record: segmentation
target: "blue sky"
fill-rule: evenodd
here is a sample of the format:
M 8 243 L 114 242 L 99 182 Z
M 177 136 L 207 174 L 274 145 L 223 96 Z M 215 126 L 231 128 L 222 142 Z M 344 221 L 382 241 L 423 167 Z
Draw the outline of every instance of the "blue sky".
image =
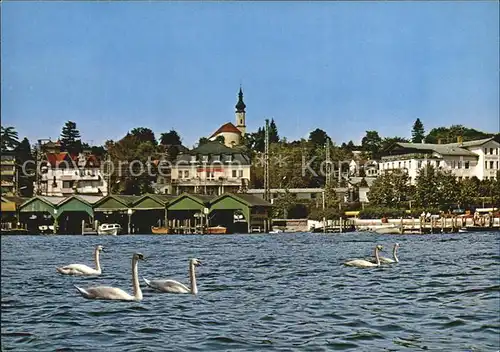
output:
M 499 4 L 494 2 L 216 2 L 2 2 L 2 125 L 15 125 L 21 138 L 26 136 L 33 142 L 38 138 L 57 138 L 65 121 L 76 121 L 84 141 L 99 144 L 108 139 L 118 140 L 134 127 L 149 127 L 157 134 L 176 128 L 187 146 L 192 146 L 200 137 L 209 135 L 225 122 L 234 122 L 234 107 L 241 82 L 245 95 L 248 131 L 254 131 L 264 124 L 264 118 L 275 118 L 281 135 L 293 140 L 303 137 L 316 128 L 323 128 L 338 144 L 351 139 L 358 143 L 367 130 L 378 130 L 381 136 L 409 136 L 413 122 L 419 116 L 427 131 L 434 127 L 458 124 L 490 132 L 499 132 Z

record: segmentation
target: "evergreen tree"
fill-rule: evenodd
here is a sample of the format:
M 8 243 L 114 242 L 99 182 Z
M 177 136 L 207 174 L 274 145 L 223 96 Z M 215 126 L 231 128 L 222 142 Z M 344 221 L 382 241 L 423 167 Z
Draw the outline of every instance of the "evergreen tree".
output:
M 64 147 L 68 152 L 73 153 L 77 153 L 81 151 L 82 146 L 80 138 L 80 133 L 76 126 L 76 123 L 72 121 L 67 121 L 62 129 L 61 136 L 61 141 Z
M 18 187 L 20 196 L 29 197 L 33 195 L 33 183 L 35 180 L 35 163 L 33 162 L 34 158 L 31 151 L 31 146 L 29 141 L 26 137 L 19 144 L 16 149 L 16 156 L 18 167 Z
M 418 117 L 413 126 L 412 133 L 412 142 L 415 143 L 421 143 L 423 139 L 424 141 L 425 136 L 425 132 L 423 124 Z
M 274 120 L 275 119 L 272 119 L 269 126 L 269 142 L 272 143 L 278 143 L 280 140 L 279 136 L 278 129 Z

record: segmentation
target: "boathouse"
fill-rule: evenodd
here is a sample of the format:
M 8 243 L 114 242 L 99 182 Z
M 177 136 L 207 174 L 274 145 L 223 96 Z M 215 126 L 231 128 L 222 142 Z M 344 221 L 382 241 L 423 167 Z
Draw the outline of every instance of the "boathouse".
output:
M 47 229 L 51 228 L 51 232 L 57 232 L 57 204 L 65 199 L 64 197 L 35 196 L 19 206 L 19 221 L 26 225 L 27 230 L 31 233 L 40 233 L 40 227 L 44 227 Z
M 162 227 L 166 226 L 168 220 L 167 217 L 167 205 L 169 201 L 177 197 L 173 195 L 146 194 L 135 201 L 132 205 L 132 212 L 133 212 L 131 220 L 134 233 L 148 234 L 152 233 L 151 226 Z
M 262 232 L 267 228 L 266 221 L 269 221 L 272 205 L 268 202 L 257 196 L 246 194 L 239 194 L 227 193 L 217 197 L 210 202 L 210 206 L 208 220 L 208 226 L 221 226 L 226 228 L 229 233 L 243 233 Z
M 180 195 L 170 200 L 170 201 L 166 206 L 166 216 L 168 227 L 174 233 L 193 233 L 202 232 L 202 228 L 206 225 L 206 216 L 209 212 L 210 202 L 215 196 L 211 195 L 205 195 L 184 193 Z
M 81 234 L 84 227 L 88 227 L 92 228 L 94 225 L 94 212 L 93 208 L 94 204 L 101 200 L 103 196 L 73 195 L 57 203 L 56 211 L 56 217 L 58 228 L 57 232 L 61 234 Z
M 107 195 L 97 202 L 93 206 L 95 220 L 97 220 L 99 224 L 106 223 L 115 223 L 121 225 L 124 234 L 134 233 L 134 229 L 132 225 L 134 211 L 133 209 L 133 204 L 141 198 L 141 196 L 127 195 Z

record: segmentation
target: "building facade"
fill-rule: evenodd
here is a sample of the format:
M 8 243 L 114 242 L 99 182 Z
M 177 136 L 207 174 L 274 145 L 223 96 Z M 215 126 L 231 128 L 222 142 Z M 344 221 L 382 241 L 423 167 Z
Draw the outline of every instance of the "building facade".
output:
M 1 171 L 1 195 L 15 195 L 17 188 L 16 165 L 16 154 L 12 151 L 2 151 L 1 156 L 0 173 Z
M 176 194 L 180 194 L 184 192 L 204 194 L 219 195 L 228 192 L 242 192 L 247 189 L 250 182 L 250 168 L 251 164 L 249 156 L 243 151 L 238 148 L 231 148 L 216 141 L 209 141 L 188 152 L 180 153 L 171 167 L 170 176 L 172 184 L 172 193 Z
M 427 165 L 431 165 L 438 169 L 445 171 L 449 171 L 460 180 L 475 177 L 481 180 L 488 179 L 494 179 L 498 170 L 500 170 L 500 144 L 494 137 L 490 138 L 465 142 L 458 141 L 457 143 L 441 144 L 411 143 L 395 143 L 385 156 L 382 157 L 379 163 L 379 174 L 383 174 L 395 170 L 404 170 L 409 176 L 413 185 L 420 170 Z
M 84 152 L 77 155 L 60 151 L 60 143 L 56 142 L 49 142 L 46 146 L 42 146 L 42 160 L 40 160 L 38 180 L 35 181 L 35 194 L 46 196 L 67 196 L 76 194 L 85 195 L 93 195 L 106 196 L 108 193 L 108 183 L 101 169 L 101 162 L 96 156 L 88 152 Z

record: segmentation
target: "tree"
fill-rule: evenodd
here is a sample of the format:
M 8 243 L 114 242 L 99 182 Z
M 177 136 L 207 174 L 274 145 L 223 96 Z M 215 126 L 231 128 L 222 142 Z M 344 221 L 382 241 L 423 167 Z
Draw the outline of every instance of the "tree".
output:
M 415 143 L 421 143 L 423 139 L 424 141 L 425 136 L 425 132 L 423 124 L 419 118 L 417 118 L 413 126 L 412 133 L 412 142 Z
M 140 127 L 131 130 L 130 134 L 138 139 L 140 143 L 145 142 L 149 142 L 153 144 L 153 145 L 157 145 L 157 142 L 154 134 L 152 130 L 148 128 Z
M 158 151 L 158 146 L 149 141 L 142 141 L 136 136 L 129 133 L 126 136 L 117 142 L 109 141 L 106 142 L 106 147 L 113 163 L 113 168 L 114 172 L 111 176 L 112 191 L 115 193 L 140 195 L 152 191 L 151 183 L 156 179 L 156 170 L 151 163 L 152 160 L 159 159 L 160 155 Z
M 394 171 L 377 177 L 370 188 L 368 196 L 370 203 L 371 203 L 377 206 L 390 207 L 397 208 L 407 201 L 412 198 L 412 189 L 410 186 L 410 178 L 406 173 L 395 169 Z
M 318 128 L 309 133 L 309 140 L 313 145 L 318 146 L 324 146 L 326 143 L 327 139 L 329 139 L 329 137 L 325 131 Z
M 476 176 L 474 178 L 462 180 L 460 183 L 460 193 L 458 198 L 458 202 L 460 206 L 469 207 L 473 205 L 474 201 L 479 193 L 479 185 L 480 183 Z
M 35 178 L 35 170 L 36 168 L 34 162 L 33 163 L 34 158 L 31 151 L 31 146 L 29 140 L 25 137 L 21 142 L 16 148 L 16 159 L 18 166 L 17 170 L 18 174 L 18 187 L 20 196 L 26 197 L 30 197 L 33 195 L 33 191 Z
M 61 137 L 61 142 L 66 150 L 71 153 L 77 153 L 81 152 L 82 146 L 80 138 L 80 133 L 77 127 L 75 122 L 71 121 L 67 121 L 63 127 L 60 137 Z
M 460 194 L 460 189 L 458 186 L 455 176 L 451 172 L 438 170 L 432 164 L 427 164 L 422 168 L 420 169 L 416 178 L 416 189 L 415 200 L 417 204 L 423 207 L 434 207 L 438 206 L 442 208 L 449 208 L 450 206 L 458 201 Z
M 199 139 L 198 146 L 200 146 L 209 142 L 209 139 L 205 137 L 202 137 Z
M 366 131 L 366 135 L 362 138 L 361 145 L 364 151 L 368 153 L 372 159 L 377 159 L 381 150 L 382 140 L 377 131 Z
M 280 140 L 278 132 L 278 129 L 274 120 L 275 119 L 272 119 L 269 125 L 269 142 L 272 143 L 278 143 Z M 264 131 L 265 133 L 265 130 Z
M 11 126 L 7 127 L 1 126 L 1 133 L 0 131 L 1 139 L 1 151 L 4 151 L 11 150 L 18 146 L 19 144 L 18 138 L 18 134 L 14 127 Z
M 398 136 L 394 137 L 390 137 L 384 138 L 383 139 L 381 143 L 381 151 L 385 151 L 386 150 L 394 144 L 397 143 L 408 143 L 409 141 L 408 139 L 401 137 L 396 137 Z
M 449 127 L 440 127 L 432 129 L 429 133 L 425 139 L 425 143 L 431 143 L 435 144 L 439 142 L 443 144 L 448 143 L 456 143 L 460 136 L 464 142 L 474 140 L 487 138 L 494 137 L 496 134 L 482 132 L 471 128 L 467 128 L 461 125 L 453 125 Z
M 169 132 L 163 133 L 161 135 L 160 140 L 160 144 L 167 146 L 177 145 L 181 145 L 181 139 L 179 135 L 175 130 L 171 129 Z

